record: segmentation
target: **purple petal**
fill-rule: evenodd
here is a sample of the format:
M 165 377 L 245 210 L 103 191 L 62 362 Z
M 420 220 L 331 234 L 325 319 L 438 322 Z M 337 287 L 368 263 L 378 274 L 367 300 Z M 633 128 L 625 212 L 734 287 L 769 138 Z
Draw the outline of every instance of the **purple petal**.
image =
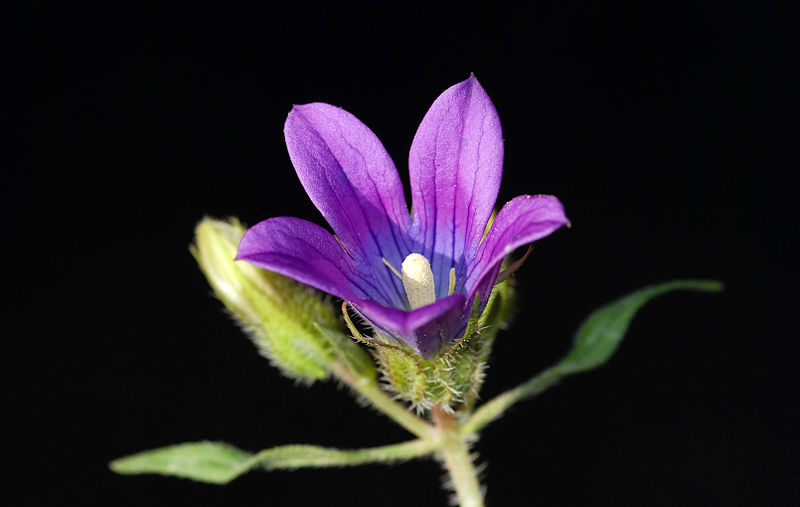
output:
M 340 108 L 325 103 L 313 103 L 294 107 L 286 120 L 285 135 L 288 151 L 299 178 L 310 198 L 326 219 L 346 249 L 361 266 L 360 271 L 372 271 L 385 286 L 392 288 L 392 302 L 394 306 L 404 306 L 403 287 L 380 260 L 385 257 L 393 266 L 399 266 L 409 251 L 407 232 L 410 220 L 402 184 L 393 162 L 374 133 L 354 116 Z
M 236 259 L 247 261 L 259 266 L 284 275 L 345 300 L 354 300 L 366 297 L 388 303 L 389 299 L 385 289 L 373 280 L 356 271 L 353 261 L 348 256 L 343 248 L 329 232 L 313 223 L 298 218 L 288 217 L 277 217 L 260 222 L 248 230 L 240 242 Z
M 469 298 L 474 297 L 475 291 L 479 290 L 482 296 L 487 296 L 495 281 L 500 265 L 505 257 L 517 248 L 547 236 L 562 226 L 569 223 L 561 203 L 556 197 L 545 195 L 532 196 L 523 195 L 510 200 L 498 213 L 489 232 L 482 242 L 474 259 L 470 262 L 466 282 Z
M 434 355 L 451 335 L 452 328 L 458 325 L 464 306 L 465 297 L 460 294 L 455 294 L 413 311 L 407 311 L 387 306 L 386 297 L 377 281 L 357 272 L 354 262 L 347 255 L 342 247 L 328 231 L 310 222 L 292 217 L 277 217 L 260 222 L 248 230 L 240 242 L 237 258 L 281 274 L 350 302 L 366 318 L 389 336 L 403 341 L 424 357 Z
M 428 358 L 436 354 L 446 342 L 452 339 L 453 328 L 458 326 L 463 314 L 465 299 L 462 294 L 453 294 L 428 305 L 409 312 L 388 307 L 364 300 L 353 302 L 362 315 L 377 327 L 390 335 L 400 339 L 406 343 L 423 358 Z
M 487 94 L 474 76 L 449 88 L 437 98 L 421 122 L 411 147 L 409 163 L 414 221 L 417 237 L 423 244 L 423 254 L 431 260 L 439 298 L 446 296 L 448 286 L 447 281 L 450 268 L 461 263 L 464 258 L 474 255 L 474 247 L 478 245 L 495 203 L 502 173 L 503 152 L 502 131 L 497 113 Z

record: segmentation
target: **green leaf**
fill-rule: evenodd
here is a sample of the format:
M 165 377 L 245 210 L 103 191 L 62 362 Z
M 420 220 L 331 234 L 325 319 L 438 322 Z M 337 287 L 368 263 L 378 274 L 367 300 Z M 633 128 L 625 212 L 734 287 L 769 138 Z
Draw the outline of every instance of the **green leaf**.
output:
M 656 296 L 675 290 L 692 290 L 704 292 L 720 292 L 723 288 L 723 283 L 713 280 L 676 280 L 643 288 L 629 295 L 612 302 L 594 311 L 581 325 L 578 329 L 572 349 L 559 363 L 541 372 L 524 383 L 496 397 L 480 406 L 461 427 L 462 434 L 468 435 L 476 432 L 501 416 L 509 408 L 521 400 L 537 395 L 557 383 L 566 375 L 593 369 L 605 363 L 617 349 L 635 314 L 643 305 Z
M 276 447 L 252 454 L 225 443 L 204 441 L 180 444 L 143 452 L 118 459 L 109 464 L 114 472 L 127 475 L 140 474 L 156 474 L 180 477 L 208 483 L 225 484 L 256 467 L 268 470 L 320 467 L 350 466 L 368 463 L 392 463 L 422 456 L 433 452 L 435 445 L 432 441 L 415 440 L 398 444 L 364 449 L 344 450 L 307 445 L 288 445 Z
M 659 295 L 676 290 L 691 290 L 707 292 L 720 292 L 723 287 L 722 282 L 711 280 L 677 280 L 643 288 L 593 311 L 578 329 L 573 346 L 567 355 L 556 367 L 565 374 L 577 373 L 595 368 L 605 363 L 616 351 L 637 311 L 650 300 Z
M 251 454 L 224 443 L 204 441 L 174 445 L 144 452 L 118 459 L 110 463 L 110 468 L 115 472 L 122 474 L 159 474 L 187 478 L 202 482 L 225 484 L 247 470 Z

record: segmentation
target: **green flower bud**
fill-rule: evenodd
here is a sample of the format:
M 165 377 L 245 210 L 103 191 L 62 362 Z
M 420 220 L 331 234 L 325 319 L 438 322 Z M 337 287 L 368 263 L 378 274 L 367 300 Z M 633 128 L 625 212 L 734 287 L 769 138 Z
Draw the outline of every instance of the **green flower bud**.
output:
M 463 410 L 470 411 L 476 401 L 483 381 L 486 365 L 496 333 L 506 325 L 511 316 L 514 300 L 514 293 L 510 278 L 496 286 L 482 315 L 477 316 L 477 305 L 464 335 L 461 339 L 432 359 L 422 359 L 409 348 L 388 343 L 376 344 L 375 355 L 380 365 L 383 378 L 398 397 L 410 403 L 420 412 L 437 405 L 448 411 Z
M 244 261 L 234 261 L 239 241 L 246 230 L 236 218 L 225 221 L 204 218 L 195 229 L 195 241 L 190 250 L 217 296 L 246 331 L 263 355 L 286 376 L 310 382 L 326 377 L 336 357 L 329 338 L 321 331 L 339 329 L 338 319 L 330 304 L 312 289 L 278 274 L 254 266 Z

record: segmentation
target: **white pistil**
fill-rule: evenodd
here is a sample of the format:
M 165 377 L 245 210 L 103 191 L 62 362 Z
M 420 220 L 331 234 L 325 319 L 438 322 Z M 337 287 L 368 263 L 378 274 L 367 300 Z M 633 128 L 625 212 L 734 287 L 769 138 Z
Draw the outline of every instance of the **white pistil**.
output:
M 422 255 L 418 253 L 412 253 L 406 257 L 401 266 L 402 282 L 412 311 L 413 310 L 434 303 L 436 298 L 434 279 L 429 261 Z

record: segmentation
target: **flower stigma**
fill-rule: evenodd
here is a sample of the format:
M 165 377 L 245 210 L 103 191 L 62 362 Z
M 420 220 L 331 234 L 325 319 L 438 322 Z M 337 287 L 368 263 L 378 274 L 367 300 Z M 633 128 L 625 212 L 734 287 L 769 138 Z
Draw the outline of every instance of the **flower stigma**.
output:
M 401 277 L 411 310 L 413 310 L 434 303 L 436 298 L 434 279 L 430 264 L 427 258 L 418 253 L 411 253 L 406 257 L 401 266 Z

